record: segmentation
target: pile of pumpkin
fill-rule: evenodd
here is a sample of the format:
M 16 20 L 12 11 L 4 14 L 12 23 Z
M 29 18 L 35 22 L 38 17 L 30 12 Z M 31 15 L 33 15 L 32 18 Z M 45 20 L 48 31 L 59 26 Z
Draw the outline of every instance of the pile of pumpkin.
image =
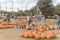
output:
M 44 24 L 40 25 L 36 26 L 38 27 L 34 27 L 34 30 L 38 29 L 37 30 L 42 32 L 45 30 L 46 30 L 47 24 Z M 26 30 L 28 30 L 29 28 L 30 27 L 26 27 Z M 32 27 L 31 25 L 30 29 L 31 28 Z
M 48 32 L 44 33 L 38 33 L 35 31 L 28 31 L 30 32 L 26 32 L 20 35 L 21 37 L 28 38 L 32 38 L 43 39 L 48 39 L 55 38 L 55 33 L 53 32 L 46 33 Z
M 53 22 L 54 24 L 55 20 L 56 19 L 46 19 L 46 22 L 51 22 L 52 23 Z
M 0 28 L 14 28 L 16 25 L 16 21 L 18 23 L 20 28 L 25 24 L 27 23 L 27 20 L 23 19 L 25 20 L 15 20 L 17 21 L 13 20 L 10 22 L 5 22 L 7 21 L 3 22 L 3 20 L 0 24 Z
M 41 26 L 40 24 L 37 28 L 38 31 L 43 32 L 46 30 L 55 30 L 55 25 L 51 25 L 43 24 Z
M 35 28 L 36 29 L 28 32 L 26 32 L 20 35 L 21 37 L 28 38 L 40 38 L 38 39 L 42 38 L 40 39 L 46 39 L 55 38 L 55 33 L 53 32 L 45 32 L 46 30 L 47 24 L 41 24 L 43 25 L 39 25 L 39 26 Z
M 3 22 L 0 24 L 0 28 L 14 28 L 16 23 L 14 22 L 6 23 L 8 22 Z
M 16 22 L 19 24 L 19 28 L 21 28 L 25 25 L 27 24 L 27 20 L 23 19 L 25 20 L 20 20 Z

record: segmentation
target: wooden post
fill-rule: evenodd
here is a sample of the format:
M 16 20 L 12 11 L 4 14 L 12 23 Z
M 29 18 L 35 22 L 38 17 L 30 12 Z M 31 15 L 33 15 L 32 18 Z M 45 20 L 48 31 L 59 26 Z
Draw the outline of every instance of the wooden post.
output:
M 37 16 L 40 16 L 41 18 L 42 13 L 40 9 L 38 8 L 41 6 L 37 6 Z M 37 31 L 38 24 L 36 27 L 36 33 Z M 38 19 L 38 17 L 36 18 Z M 36 20 L 38 21 L 40 20 Z
M 38 11 L 38 5 L 37 8 L 37 16 L 38 14 L 39 9 Z
M 38 21 L 38 15 L 39 11 L 38 13 L 39 10 L 37 5 L 37 23 Z M 36 34 L 38 32 L 37 27 L 38 27 L 38 23 L 36 26 Z

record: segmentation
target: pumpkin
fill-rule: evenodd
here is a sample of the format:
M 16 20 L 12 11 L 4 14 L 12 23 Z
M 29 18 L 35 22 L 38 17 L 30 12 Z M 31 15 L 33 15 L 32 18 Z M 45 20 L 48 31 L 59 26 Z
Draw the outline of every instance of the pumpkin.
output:
M 47 22 L 51 22 L 51 20 L 46 20 Z
M 33 38 L 34 37 L 33 32 L 34 31 L 30 31 L 28 32 L 27 32 L 30 38 Z
M 0 25 L 0 28 L 2 28 L 2 25 Z
M 6 28 L 6 25 L 3 25 L 3 28 Z
M 29 27 L 26 27 L 26 30 L 29 30 Z
M 52 25 L 51 30 L 55 30 L 55 29 Z
M 31 34 L 33 33 L 30 31 L 26 33 Z
M 55 37 L 55 33 L 51 32 L 53 33 L 50 33 L 50 35 L 53 39 Z
M 35 32 L 34 32 L 32 33 L 34 37 L 37 33 Z
M 47 35 L 47 39 L 51 39 L 52 38 L 48 33 Z
M 23 20 L 24 23 L 27 23 L 27 20 Z
M 44 26 L 43 29 L 46 30 L 46 26 Z
M 37 26 L 35 25 L 37 24 L 32 24 L 33 27 Z
M 40 28 L 39 31 L 40 32 L 44 32 L 44 29 Z
M 19 24 L 20 28 L 23 24 L 21 23 Z
M 29 36 L 31 38 L 33 38 L 34 37 L 32 33 L 30 33 Z
M 35 38 L 37 38 L 37 39 L 41 38 L 41 36 L 37 34 L 36 33 Z
M 47 24 L 43 24 L 42 23 L 41 28 L 46 29 Z
M 41 38 L 43 39 L 47 37 L 47 35 L 43 33 L 42 35 L 41 33 Z
M 24 33 L 24 38 L 28 38 L 29 37 L 27 33 Z
M 22 37 L 24 37 L 24 34 L 19 35 Z
M 6 28 L 9 28 L 9 26 L 8 24 Z
M 42 24 L 42 26 L 47 26 L 47 24 Z

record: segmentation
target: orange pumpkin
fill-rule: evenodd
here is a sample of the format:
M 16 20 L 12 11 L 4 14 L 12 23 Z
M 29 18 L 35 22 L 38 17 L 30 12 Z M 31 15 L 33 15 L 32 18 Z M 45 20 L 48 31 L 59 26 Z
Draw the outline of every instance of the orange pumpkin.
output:
M 32 33 L 34 37 L 37 33 L 35 32 L 34 32 Z
M 32 33 L 30 33 L 29 36 L 31 38 L 33 38 L 34 37 Z
M 35 25 L 37 24 L 32 24 L 33 27 L 37 26 Z
M 27 33 L 24 33 L 24 38 L 28 38 L 29 37 Z
M 36 33 L 35 38 L 37 38 L 37 39 L 41 38 L 41 36 L 37 34 Z
M 42 23 L 41 28 L 46 29 L 47 24 L 43 24 Z
M 19 35 L 22 37 L 24 37 L 24 34 Z
M 42 35 L 41 33 L 41 38 L 43 39 L 47 37 L 47 35 L 43 33 Z
M 46 26 L 44 26 L 43 29 L 46 30 Z
M 2 28 L 3 27 L 1 23 L 0 28 Z
M 47 39 L 51 39 L 52 38 L 48 33 L 47 35 Z
M 51 30 L 55 30 L 55 28 L 53 27 L 51 27 Z
M 30 29 L 28 28 L 30 27 L 26 27 L 26 30 Z
M 51 22 L 51 20 L 46 20 L 47 22 Z
M 40 28 L 39 31 L 40 32 L 44 32 L 44 29 Z
M 30 38 L 33 38 L 34 37 L 33 32 L 34 31 L 30 31 L 28 32 L 27 32 Z
M 55 33 L 51 32 L 53 33 L 50 33 L 50 35 L 53 39 L 55 37 Z
M 47 24 L 42 24 L 42 26 L 47 26 Z
M 6 25 L 3 25 L 3 28 L 6 28 Z
M 27 20 L 23 20 L 24 23 L 27 23 Z

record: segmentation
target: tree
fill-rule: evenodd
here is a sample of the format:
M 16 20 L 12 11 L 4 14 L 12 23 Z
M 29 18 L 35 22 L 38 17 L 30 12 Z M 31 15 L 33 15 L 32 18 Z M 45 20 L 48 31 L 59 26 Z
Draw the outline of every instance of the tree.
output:
M 29 10 L 25 10 L 24 13 L 26 16 L 30 14 L 31 12 Z
M 60 15 L 60 4 L 57 4 L 55 7 L 55 13 L 59 15 Z
M 37 5 L 37 6 L 41 6 L 38 8 L 41 10 L 42 14 L 44 14 L 46 16 L 52 16 L 54 14 L 54 10 L 52 2 L 52 0 L 38 0 Z
M 32 14 L 32 15 L 36 15 L 37 14 L 37 10 L 36 6 L 34 7 L 33 8 L 29 10 Z
M 18 12 L 16 12 L 16 16 L 19 16 L 23 14 L 23 10 L 18 10 Z

